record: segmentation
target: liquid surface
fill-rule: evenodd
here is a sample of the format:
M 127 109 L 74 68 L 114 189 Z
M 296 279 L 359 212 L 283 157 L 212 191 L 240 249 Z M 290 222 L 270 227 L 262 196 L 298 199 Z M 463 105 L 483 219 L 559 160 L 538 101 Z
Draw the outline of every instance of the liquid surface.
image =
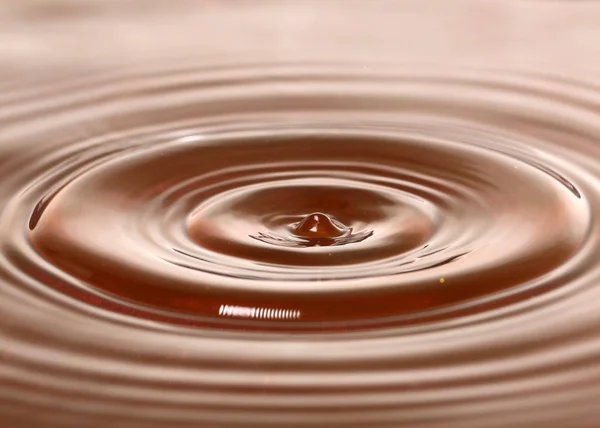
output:
M 348 9 L 347 2 L 239 2 L 236 8 L 215 2 L 149 2 L 145 12 L 126 2 L 80 5 L 54 0 L 43 5 L 16 3 L 4 16 L 6 32 L 0 70 L 5 77 L 0 108 L 0 427 L 67 428 L 257 427 L 596 428 L 600 422 L 600 310 L 600 222 L 600 95 L 594 75 L 583 70 L 596 67 L 588 40 L 600 40 L 600 7 L 592 3 L 530 1 L 454 2 L 435 11 L 419 2 L 380 2 Z M 563 41 L 544 51 L 557 22 L 568 22 Z M 90 33 L 120 42 L 91 49 Z M 417 45 L 397 53 L 397 43 L 411 34 Z M 358 39 L 353 24 L 363 20 L 367 30 Z M 232 40 L 259 50 L 246 56 Z M 442 45 L 431 42 L 437 33 L 445 34 Z

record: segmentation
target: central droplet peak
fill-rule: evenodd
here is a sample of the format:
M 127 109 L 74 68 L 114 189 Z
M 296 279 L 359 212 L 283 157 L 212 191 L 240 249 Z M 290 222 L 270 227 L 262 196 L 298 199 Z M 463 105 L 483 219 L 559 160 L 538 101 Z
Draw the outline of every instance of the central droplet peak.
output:
M 317 212 L 307 216 L 298 223 L 294 225 L 293 233 L 297 236 L 302 238 L 311 239 L 336 238 L 344 235 L 348 233 L 348 229 L 344 225 L 325 214 Z

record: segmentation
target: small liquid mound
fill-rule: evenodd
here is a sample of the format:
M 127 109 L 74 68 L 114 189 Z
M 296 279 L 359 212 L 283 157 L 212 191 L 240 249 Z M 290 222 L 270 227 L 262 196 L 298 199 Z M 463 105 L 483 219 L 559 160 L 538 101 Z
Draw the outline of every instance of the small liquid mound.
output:
M 307 244 L 320 245 L 331 245 L 339 238 L 350 233 L 351 230 L 339 222 L 325 214 L 318 212 L 306 216 L 301 222 L 295 224 L 292 233 L 297 237 L 306 240 Z
M 325 214 L 317 212 L 309 215 L 296 225 L 294 229 L 294 234 L 299 237 L 310 239 L 315 238 L 334 238 L 339 237 L 347 233 L 348 229 L 340 223 Z

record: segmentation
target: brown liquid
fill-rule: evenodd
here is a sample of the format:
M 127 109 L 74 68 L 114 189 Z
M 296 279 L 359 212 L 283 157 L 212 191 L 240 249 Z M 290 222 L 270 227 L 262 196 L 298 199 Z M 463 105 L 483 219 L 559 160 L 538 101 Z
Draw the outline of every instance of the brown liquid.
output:
M 121 305 L 121 312 L 135 306 L 137 316 L 200 326 L 213 325 L 222 328 L 325 332 L 340 329 L 371 328 L 375 325 L 403 325 L 459 316 L 529 295 L 518 286 L 556 268 L 570 258 L 583 241 L 588 225 L 586 206 L 568 187 L 543 171 L 507 155 L 489 153 L 473 148 L 390 138 L 328 137 L 316 135 L 308 137 L 224 139 L 170 148 L 168 143 L 135 155 L 116 158 L 76 178 L 54 195 L 39 215 L 31 234 L 31 243 L 45 259 L 111 299 L 101 306 Z M 223 319 L 222 307 L 254 309 L 255 316 Z M 292 311 L 300 316 L 285 320 L 256 315 L 260 308 L 274 312 Z M 512 292 L 508 300 L 477 301 L 505 290 Z M 557 286 L 550 280 L 541 291 Z M 512 219 L 519 216 L 518 228 Z
M 555 2 L 472 2 L 440 3 L 436 12 L 418 2 L 367 2 L 355 8 L 334 2 L 237 2 L 235 12 L 218 2 L 203 2 L 203 13 L 170 3 L 147 11 L 104 3 L 87 8 L 15 6 L 5 27 L 24 39 L 0 39 L 36 52 L 35 61 L 24 61 L 25 50 L 8 48 L 0 60 L 7 75 L 0 115 L 0 428 L 189 428 L 311 427 L 436 428 L 597 428 L 600 420 L 600 310 L 600 245 L 597 215 L 600 211 L 599 91 L 591 82 L 524 73 L 492 72 L 489 64 L 509 65 L 544 54 L 530 44 L 524 54 L 497 42 L 493 29 L 513 28 L 518 45 L 546 34 L 533 24 L 550 17 L 568 21 L 567 11 L 582 8 L 573 28 L 596 34 L 600 8 Z M 432 66 L 416 66 L 421 50 L 400 43 L 433 30 L 445 34 Z M 271 54 L 224 55 L 222 43 L 235 32 L 236 45 L 273 48 Z M 471 70 L 452 65 L 441 53 L 454 49 L 458 58 L 492 58 Z M 9 20 L 39 19 L 40 32 L 25 36 Z M 584 38 L 552 48 L 552 55 L 569 52 L 571 65 Z M 450 39 L 459 27 L 481 22 L 474 37 Z M 94 34 L 94 50 L 58 49 L 82 43 L 83 34 Z M 390 65 L 389 58 L 410 50 L 413 64 Z M 301 52 L 314 32 L 307 63 L 286 58 Z M 383 62 L 357 60 L 361 53 L 370 59 L 389 41 Z M 352 62 L 337 63 L 342 44 L 352 51 Z M 528 25 L 522 34 L 511 24 L 509 11 Z M 286 30 L 265 37 L 266 20 Z M 168 38 L 193 36 L 194 48 Z M 197 54 L 218 44 L 214 57 Z M 462 24 L 442 31 L 445 21 Z M 365 26 L 357 40 L 355 22 Z M 389 37 L 406 30 L 406 38 Z
M 341 236 L 345 234 L 347 228 L 334 220 L 327 215 L 322 213 L 314 213 L 307 216 L 298 223 L 293 226 L 293 234 L 299 237 L 304 238 L 308 241 L 333 241 Z

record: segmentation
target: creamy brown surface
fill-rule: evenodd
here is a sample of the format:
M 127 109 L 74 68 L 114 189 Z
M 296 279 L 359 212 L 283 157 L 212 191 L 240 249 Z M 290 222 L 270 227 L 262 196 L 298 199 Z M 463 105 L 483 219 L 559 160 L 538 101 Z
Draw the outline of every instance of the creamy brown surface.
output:
M 600 209 L 600 94 L 598 85 L 600 4 L 581 1 L 93 1 L 51 1 L 3 2 L 0 8 L 0 403 L 0 428 L 328 427 L 419 428 L 595 428 L 600 426 L 600 250 L 598 214 Z

